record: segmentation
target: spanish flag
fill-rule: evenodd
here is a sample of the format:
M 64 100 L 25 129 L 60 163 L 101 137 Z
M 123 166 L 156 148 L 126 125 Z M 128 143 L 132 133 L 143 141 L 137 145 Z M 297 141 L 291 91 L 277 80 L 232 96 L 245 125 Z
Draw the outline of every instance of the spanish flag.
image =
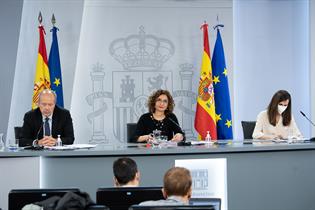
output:
M 37 60 L 35 76 L 34 81 L 34 85 L 32 103 L 32 109 L 33 109 L 37 108 L 37 104 L 39 96 L 39 93 L 44 89 L 50 89 L 50 76 L 48 66 L 46 48 L 44 36 L 45 36 L 45 32 L 44 28 L 41 24 L 39 27 L 39 38 L 40 36 L 39 45 L 38 56 Z
M 204 23 L 202 26 L 203 31 L 204 47 L 201 66 L 198 93 L 196 112 L 195 119 L 195 128 L 199 134 L 199 138 L 204 139 L 209 130 L 212 140 L 217 139 L 216 122 L 215 106 L 214 95 L 213 81 L 212 72 L 210 53 L 208 37 L 208 24 Z

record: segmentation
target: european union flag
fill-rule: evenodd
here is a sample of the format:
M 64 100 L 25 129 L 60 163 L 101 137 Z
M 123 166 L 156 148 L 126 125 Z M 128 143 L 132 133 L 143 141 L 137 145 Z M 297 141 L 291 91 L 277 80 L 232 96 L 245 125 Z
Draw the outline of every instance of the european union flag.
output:
M 59 51 L 57 35 L 57 30 L 60 30 L 54 26 L 51 31 L 52 33 L 52 43 L 49 56 L 48 64 L 49 68 L 51 85 L 51 89 L 56 92 L 57 96 L 57 105 L 61 107 L 64 107 L 63 96 L 62 82 L 61 67 L 60 62 Z
M 231 112 L 230 99 L 228 83 L 228 71 L 226 68 L 224 52 L 223 45 L 219 29 L 217 27 L 217 38 L 215 44 L 212 60 L 213 76 L 214 89 L 215 103 L 216 115 L 217 129 L 217 133 L 218 139 L 233 139 L 232 123 Z

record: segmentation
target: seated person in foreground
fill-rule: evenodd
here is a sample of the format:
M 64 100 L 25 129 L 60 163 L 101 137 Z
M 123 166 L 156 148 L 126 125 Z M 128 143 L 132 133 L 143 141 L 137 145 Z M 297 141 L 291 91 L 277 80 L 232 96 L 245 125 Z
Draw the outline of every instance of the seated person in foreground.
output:
M 162 205 L 166 206 L 175 205 L 188 205 L 189 203 L 189 199 L 191 198 L 192 190 L 192 180 L 190 172 L 188 169 L 181 167 L 173 167 L 166 172 L 164 176 L 162 192 L 165 199 L 166 200 L 148 201 L 142 202 L 138 205 L 149 206 L 155 206 Z
M 152 139 L 152 134 L 154 130 L 160 130 L 162 136 L 167 136 L 168 140 L 173 140 L 171 141 L 179 142 L 184 139 L 184 134 L 179 125 L 177 118 L 173 112 L 174 106 L 175 106 L 174 101 L 169 91 L 165 90 L 157 90 L 150 96 L 148 100 L 148 104 L 149 112 L 141 116 L 137 124 L 135 139 L 139 142 L 147 142 Z
M 140 182 L 140 172 L 138 171 L 136 162 L 133 159 L 126 157 L 122 158 L 120 158 L 115 161 L 114 161 L 113 165 L 114 181 L 114 185 L 117 187 L 138 187 Z
M 253 139 L 260 139 L 264 140 L 271 139 L 288 139 L 288 137 L 293 138 L 299 139 L 303 138 L 303 137 L 297 126 L 291 111 L 291 96 L 287 91 L 283 90 L 278 90 L 273 96 L 268 106 L 267 110 L 263 111 L 259 113 L 254 131 L 252 135 Z
M 24 117 L 24 121 L 22 129 L 21 138 L 19 142 L 20 146 L 29 146 L 33 145 L 48 146 L 54 146 L 56 143 L 58 135 L 60 135 L 63 144 L 73 144 L 74 140 L 74 134 L 72 120 L 70 113 L 68 110 L 56 106 L 56 93 L 48 89 L 44 89 L 39 95 L 38 104 L 38 108 L 37 108 L 26 113 Z

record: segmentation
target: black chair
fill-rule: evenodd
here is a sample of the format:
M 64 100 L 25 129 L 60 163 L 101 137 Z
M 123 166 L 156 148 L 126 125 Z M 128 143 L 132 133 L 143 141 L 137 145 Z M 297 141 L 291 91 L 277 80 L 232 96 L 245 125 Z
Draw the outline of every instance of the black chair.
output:
M 137 142 L 135 138 L 135 132 L 137 127 L 137 123 L 127 123 L 127 143 L 135 143 Z
M 242 126 L 243 130 L 244 139 L 253 139 L 252 136 L 256 123 L 256 121 L 241 121 Z
M 22 133 L 22 127 L 16 126 L 15 128 L 14 126 L 15 139 L 21 139 Z

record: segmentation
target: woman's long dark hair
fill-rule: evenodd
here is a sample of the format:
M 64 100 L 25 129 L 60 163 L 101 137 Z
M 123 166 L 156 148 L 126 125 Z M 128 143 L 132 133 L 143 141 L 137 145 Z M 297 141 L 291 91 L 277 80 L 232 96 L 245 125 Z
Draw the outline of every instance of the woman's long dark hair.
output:
M 155 104 L 157 100 L 160 95 L 166 95 L 168 99 L 168 104 L 167 109 L 166 109 L 164 114 L 166 115 L 173 112 L 174 106 L 175 106 L 174 101 L 169 91 L 165 90 L 163 90 L 159 89 L 151 94 L 151 96 L 149 96 L 148 103 L 149 112 L 152 113 L 156 112 L 155 111 Z
M 276 126 L 276 119 L 278 112 L 278 104 L 283 101 L 290 100 L 286 109 L 282 114 L 283 120 L 283 124 L 284 126 L 288 126 L 290 124 L 291 120 L 291 97 L 289 93 L 285 90 L 278 90 L 273 96 L 268 106 L 267 111 L 269 122 L 271 124 L 274 126 Z

